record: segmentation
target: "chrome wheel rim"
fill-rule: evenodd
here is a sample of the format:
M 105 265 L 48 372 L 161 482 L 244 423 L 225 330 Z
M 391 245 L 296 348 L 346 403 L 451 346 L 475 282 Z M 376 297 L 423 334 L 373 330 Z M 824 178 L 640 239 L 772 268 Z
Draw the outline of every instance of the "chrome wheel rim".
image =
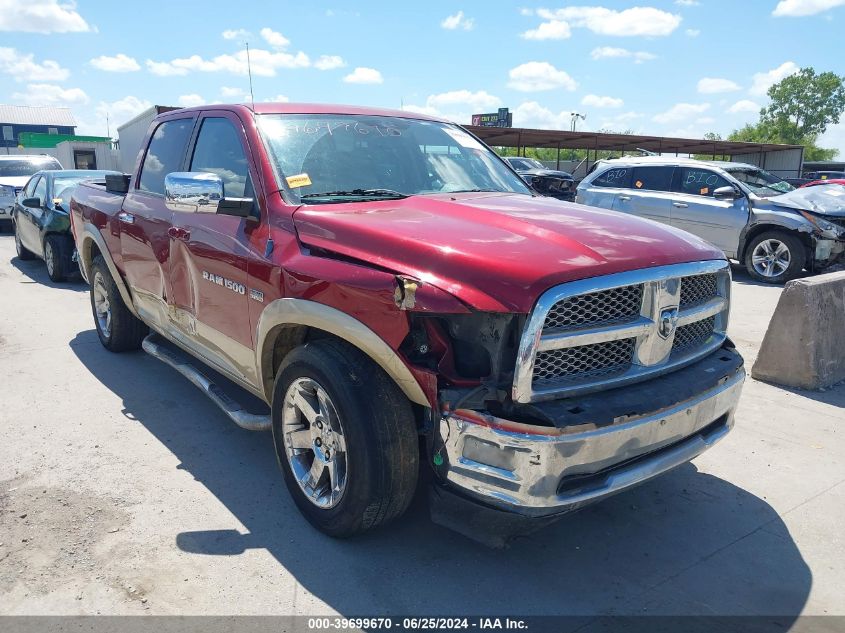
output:
M 105 281 L 101 273 L 97 272 L 94 277 L 93 290 L 94 306 L 96 321 L 101 332 L 107 339 L 110 335 L 112 315 Z
M 315 381 L 309 378 L 298 378 L 289 386 L 285 395 L 282 413 L 282 437 L 287 460 L 297 484 L 310 502 L 316 506 L 325 509 L 335 506 L 340 500 L 346 488 L 348 467 L 345 437 L 338 413 L 326 391 Z
M 759 274 L 765 277 L 775 277 L 780 275 L 788 269 L 791 262 L 791 254 L 786 244 L 776 239 L 768 239 L 761 242 L 756 246 L 752 254 L 752 264 L 755 271 Z
M 52 277 L 54 271 L 53 250 L 50 242 L 45 242 L 45 259 L 48 272 Z

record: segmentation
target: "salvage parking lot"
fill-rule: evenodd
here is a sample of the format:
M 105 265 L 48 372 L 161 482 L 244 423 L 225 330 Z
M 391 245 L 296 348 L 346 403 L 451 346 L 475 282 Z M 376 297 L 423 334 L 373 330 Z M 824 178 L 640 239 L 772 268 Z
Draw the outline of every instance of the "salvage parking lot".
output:
M 87 289 L 80 281 L 51 284 L 42 263 L 15 260 L 13 238 L 3 233 L 0 240 L 0 420 L 0 612 L 7 614 L 283 614 L 640 614 L 845 614 L 838 570 L 845 566 L 845 385 L 815 393 L 786 390 L 748 379 L 733 431 L 718 447 L 658 480 L 567 517 L 550 528 L 520 539 L 504 552 L 491 550 L 431 523 L 422 497 L 399 522 L 363 538 L 337 542 L 315 531 L 296 510 L 282 483 L 269 436 L 242 431 L 176 372 L 140 352 L 115 356 L 102 348 L 94 331 Z M 781 289 L 756 283 L 736 268 L 730 333 L 751 367 Z

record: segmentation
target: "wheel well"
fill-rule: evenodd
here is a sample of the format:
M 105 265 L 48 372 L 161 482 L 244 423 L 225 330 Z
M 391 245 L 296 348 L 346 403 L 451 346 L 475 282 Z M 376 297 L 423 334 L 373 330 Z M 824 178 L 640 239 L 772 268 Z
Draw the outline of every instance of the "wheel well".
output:
M 738 260 L 744 264 L 747 248 L 756 237 L 765 232 L 782 232 L 797 237 L 807 249 L 806 253 L 808 262 L 812 261 L 814 249 L 812 238 L 810 234 L 797 231 L 775 224 L 761 224 L 749 229 L 744 238 L 739 255 Z
M 287 325 L 283 324 L 273 328 L 268 334 L 267 341 L 262 350 L 261 367 L 265 382 L 265 393 L 272 393 L 274 382 L 280 367 L 285 357 L 295 348 L 307 342 L 322 339 L 334 339 L 343 341 L 344 339 L 324 330 L 317 328 L 303 325 L 293 324 Z M 428 426 L 426 408 L 409 400 L 417 423 L 418 429 L 422 430 Z

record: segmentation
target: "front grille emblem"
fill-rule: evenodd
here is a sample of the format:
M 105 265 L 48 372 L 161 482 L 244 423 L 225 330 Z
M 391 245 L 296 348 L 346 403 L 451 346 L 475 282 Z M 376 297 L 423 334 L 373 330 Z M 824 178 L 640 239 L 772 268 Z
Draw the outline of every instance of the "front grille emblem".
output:
M 676 328 L 679 316 L 679 311 L 677 307 L 661 309 L 658 326 L 658 333 L 661 338 L 668 339 L 674 332 Z

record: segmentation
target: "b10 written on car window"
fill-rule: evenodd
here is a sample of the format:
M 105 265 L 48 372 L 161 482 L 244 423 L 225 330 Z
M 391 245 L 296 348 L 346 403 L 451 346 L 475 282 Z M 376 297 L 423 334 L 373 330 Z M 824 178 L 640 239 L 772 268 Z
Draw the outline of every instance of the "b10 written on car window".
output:
M 630 186 L 631 170 L 627 168 L 614 168 L 605 172 L 593 181 L 593 184 L 597 186 L 608 187 L 614 187 L 625 188 Z
M 708 196 L 712 197 L 713 193 L 716 189 L 731 185 L 728 181 L 719 175 L 712 171 L 685 167 L 680 169 L 678 180 L 679 191 L 683 193 L 695 195 Z

